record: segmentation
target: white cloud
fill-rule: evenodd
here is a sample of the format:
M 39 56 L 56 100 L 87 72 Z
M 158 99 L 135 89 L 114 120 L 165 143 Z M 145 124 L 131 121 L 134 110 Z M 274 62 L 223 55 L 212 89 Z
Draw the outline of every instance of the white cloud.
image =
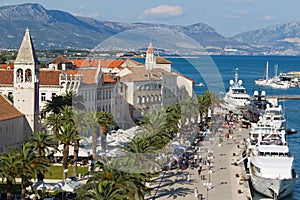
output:
M 254 6 L 258 4 L 258 3 L 252 0 L 224 0 L 225 3 L 240 5 L 250 5 Z
M 265 15 L 264 18 L 264 20 L 268 21 L 272 21 L 278 19 L 276 17 L 268 15 Z
M 183 14 L 183 9 L 179 6 L 161 5 L 159 6 L 145 10 L 143 13 L 145 15 L 154 15 L 159 16 L 172 17 L 179 16 Z
M 223 18 L 232 19 L 238 19 L 239 17 L 235 15 L 227 14 L 223 16 L 225 17 Z

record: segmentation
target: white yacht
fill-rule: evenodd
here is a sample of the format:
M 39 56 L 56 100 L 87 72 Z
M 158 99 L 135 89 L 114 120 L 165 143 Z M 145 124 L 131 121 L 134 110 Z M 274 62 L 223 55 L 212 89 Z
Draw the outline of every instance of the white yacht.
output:
M 246 93 L 246 91 L 243 85 L 242 84 L 242 80 L 239 80 L 238 77 L 238 69 L 236 69 L 235 74 L 235 80 L 230 80 L 230 86 L 228 91 L 225 95 L 224 100 L 227 105 L 229 109 L 233 109 L 234 110 L 245 107 L 247 105 L 250 103 L 250 95 Z
M 275 129 L 284 129 L 285 127 L 285 123 L 286 121 L 285 116 L 282 110 L 282 106 L 281 105 L 277 106 L 272 105 L 268 104 L 261 118 L 259 119 L 262 121 L 264 121 L 264 123 L 269 123 L 269 125 L 274 126 Z
M 294 189 L 295 184 L 298 177 L 293 165 L 294 158 L 290 152 L 285 138 L 285 130 L 275 128 L 275 127 L 265 121 L 261 120 L 255 127 L 251 128 L 249 141 L 247 150 L 248 158 L 248 166 L 250 173 L 251 182 L 254 189 L 258 192 L 266 196 L 276 199 L 280 199 L 292 193 Z

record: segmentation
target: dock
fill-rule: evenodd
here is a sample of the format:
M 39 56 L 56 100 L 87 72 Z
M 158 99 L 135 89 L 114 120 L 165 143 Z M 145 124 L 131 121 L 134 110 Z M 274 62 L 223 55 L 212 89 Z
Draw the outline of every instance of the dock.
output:
M 207 152 L 213 152 L 213 157 L 211 160 L 212 166 L 212 170 L 209 170 L 209 166 L 204 164 L 200 175 L 198 175 L 197 168 L 189 168 L 185 170 L 181 170 L 175 169 L 162 172 L 157 184 L 153 185 L 154 190 L 151 197 L 145 198 L 149 200 L 167 200 L 174 199 L 185 200 L 198 199 L 196 200 L 221 199 L 251 200 L 252 198 L 249 184 L 242 156 L 245 147 L 242 142 L 249 136 L 249 130 L 247 129 L 240 128 L 240 124 L 238 124 L 229 138 L 222 137 L 220 141 L 219 134 L 212 135 L 202 142 L 201 150 L 203 151 L 203 155 Z M 223 129 L 223 134 L 228 133 L 228 129 Z M 195 196 L 195 188 L 198 192 L 198 197 Z M 188 173 L 190 176 L 190 181 L 186 179 Z
M 285 100 L 300 100 L 300 94 L 298 95 L 276 95 L 268 96 L 265 98 L 270 99 Z

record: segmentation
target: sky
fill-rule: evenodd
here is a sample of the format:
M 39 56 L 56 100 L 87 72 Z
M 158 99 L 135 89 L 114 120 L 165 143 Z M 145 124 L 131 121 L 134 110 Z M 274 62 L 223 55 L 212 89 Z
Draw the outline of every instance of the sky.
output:
M 98 20 L 131 23 L 139 22 L 160 23 L 178 25 L 190 25 L 201 22 L 211 26 L 219 33 L 226 37 L 233 36 L 240 33 L 279 24 L 300 20 L 300 0 L 1 0 L 0 6 L 15 5 L 25 3 L 39 3 L 49 10 L 60 10 L 68 12 L 76 16 L 80 16 L 91 17 Z

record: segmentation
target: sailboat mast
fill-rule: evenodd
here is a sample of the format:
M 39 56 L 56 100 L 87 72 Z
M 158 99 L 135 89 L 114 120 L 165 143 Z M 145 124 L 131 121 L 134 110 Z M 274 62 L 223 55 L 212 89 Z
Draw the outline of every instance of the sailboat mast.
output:
M 266 71 L 266 81 L 268 78 L 268 66 L 269 64 L 267 60 Z

